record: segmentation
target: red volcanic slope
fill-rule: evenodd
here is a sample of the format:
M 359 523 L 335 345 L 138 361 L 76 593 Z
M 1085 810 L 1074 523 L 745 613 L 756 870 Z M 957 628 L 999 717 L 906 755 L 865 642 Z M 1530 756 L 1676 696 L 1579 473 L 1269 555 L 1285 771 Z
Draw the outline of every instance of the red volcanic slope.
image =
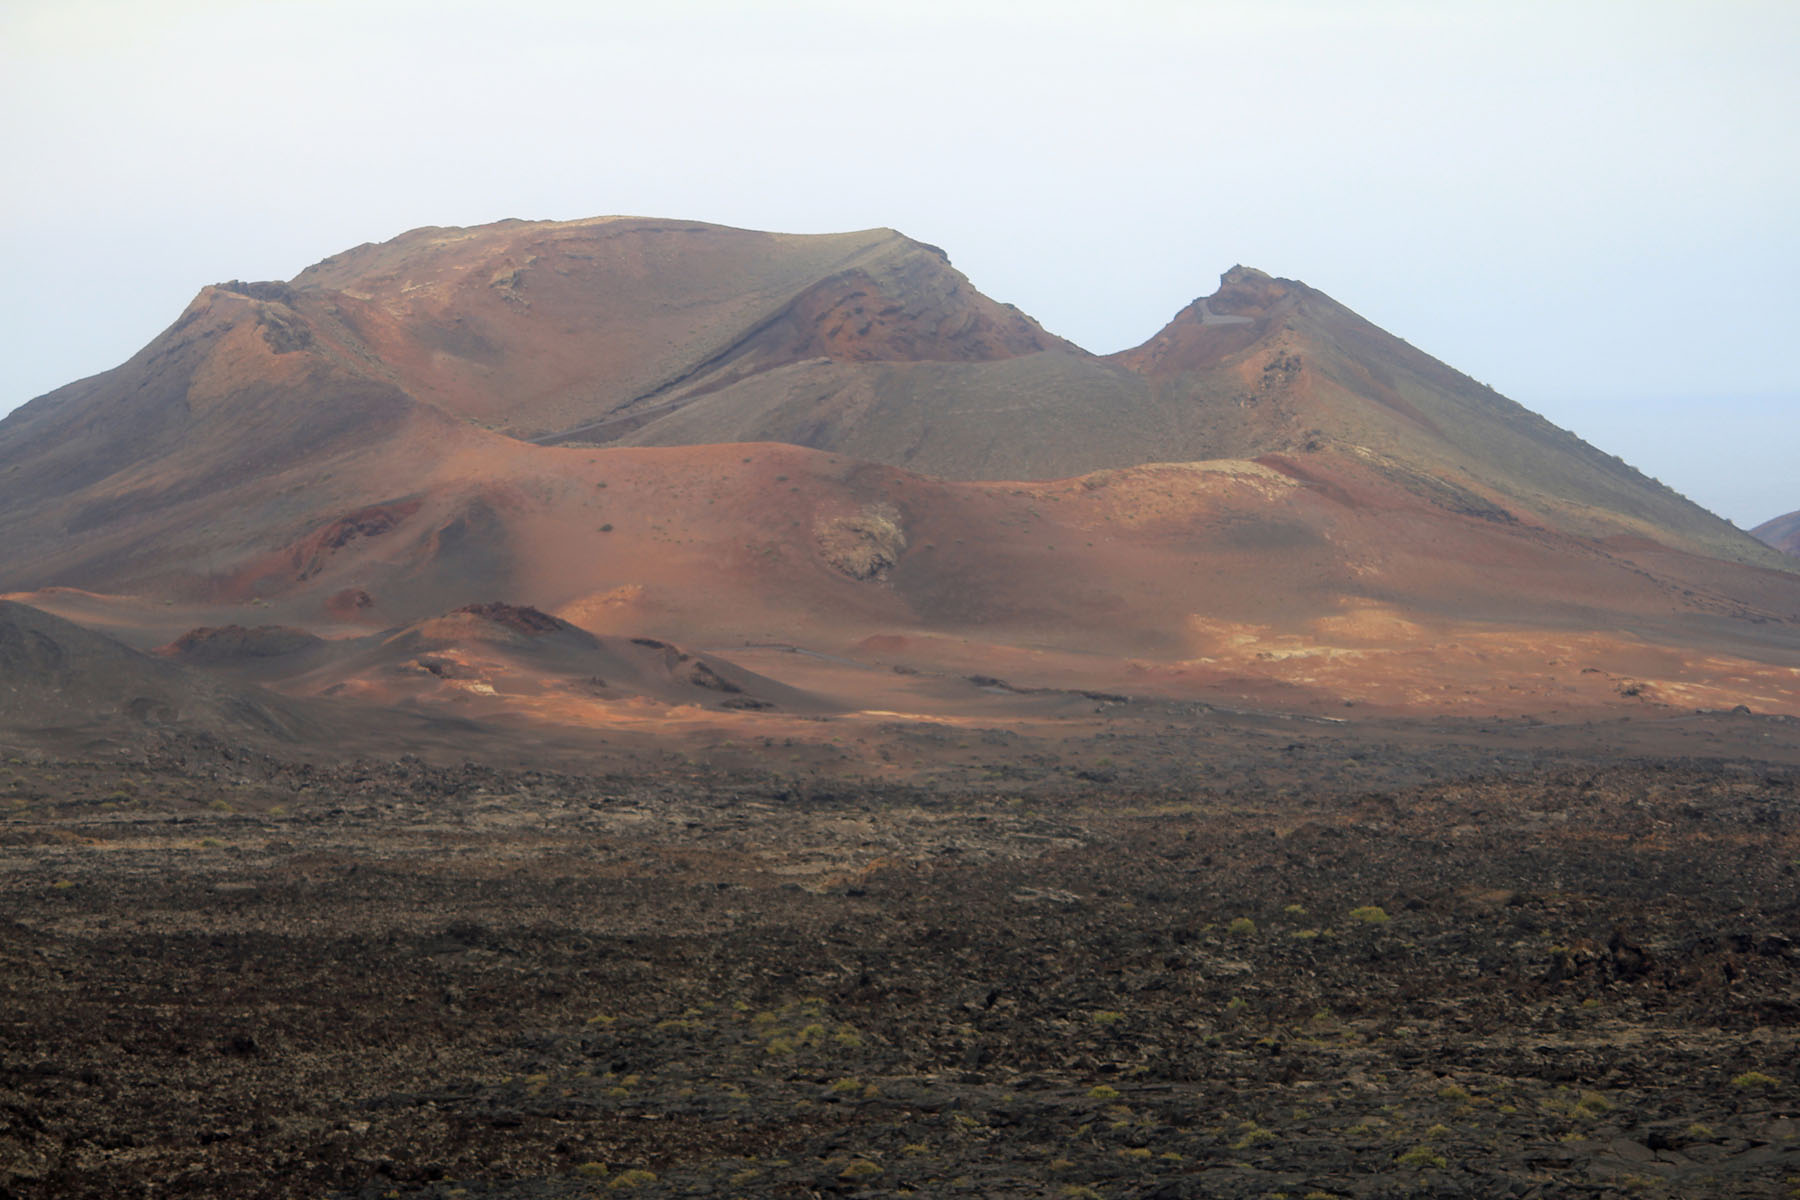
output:
M 1021 313 L 980 296 L 938 250 L 888 230 L 813 236 L 767 234 L 689 222 L 604 218 L 577 222 L 506 222 L 477 229 L 423 229 L 337 255 L 305 271 L 278 294 L 335 345 L 373 355 L 409 393 L 451 412 L 518 436 L 612 440 L 678 396 L 718 388 L 738 378 L 804 361 L 971 362 L 996 360 L 1066 346 Z
M 208 287 L 172 327 L 122 367 L 35 400 L 0 423 L 0 586 L 137 596 L 106 611 L 159 642 L 199 624 L 216 628 L 196 648 L 258 641 L 217 627 L 276 623 L 337 635 L 397 627 L 501 596 L 599 633 L 718 645 L 779 641 L 880 658 L 887 648 L 944 665 L 1010 663 L 1043 681 L 1129 678 L 1175 691 L 1248 673 L 1323 693 L 1369 695 L 1379 674 L 1414 680 L 1383 702 L 1440 706 L 1455 651 L 1396 666 L 1393 655 L 1462 641 L 1471 679 L 1498 653 L 1487 633 L 1539 648 L 1505 670 L 1545 673 L 1567 652 L 1652 662 L 1627 645 L 1675 647 L 1668 688 L 1703 688 L 1707 653 L 1783 671 L 1795 656 L 1800 584 L 1785 559 L 1629 468 L 1378 329 L 1306 285 L 1238 267 L 1142 347 L 1101 360 L 975 292 L 938 251 L 888 231 L 809 237 L 623 218 L 416 232 L 326 260 L 291 282 Z M 102 604 L 60 593 L 68 610 Z

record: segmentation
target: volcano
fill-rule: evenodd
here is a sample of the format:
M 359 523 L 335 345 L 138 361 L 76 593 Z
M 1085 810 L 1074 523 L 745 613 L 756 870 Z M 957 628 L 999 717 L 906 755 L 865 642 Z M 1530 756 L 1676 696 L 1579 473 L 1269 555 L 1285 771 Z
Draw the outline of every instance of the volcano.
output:
M 828 235 L 767 234 L 693 222 L 617 217 L 418 230 L 330 257 L 291 280 L 205 287 L 175 323 L 124 365 L 33 400 L 0 423 L 0 589 L 146 649 L 188 637 L 188 661 L 224 659 L 255 644 L 258 681 L 280 690 L 374 695 L 415 652 L 421 623 L 498 598 L 608 642 L 506 653 L 513 670 L 605 676 L 631 638 L 673 643 L 720 681 L 739 671 L 787 722 L 804 713 L 941 713 L 1004 696 L 1099 692 L 1275 705 L 1539 713 L 1617 704 L 1800 710 L 1800 579 L 1792 559 L 1302 284 L 1239 265 L 1138 348 L 1094 356 L 976 290 L 941 250 L 887 229 Z M 630 667 L 631 696 L 749 722 L 776 718 L 717 705 L 720 691 Z M 537 705 L 543 720 L 599 721 L 594 709 Z M 382 652 L 314 646 L 375 638 Z M 1008 683 L 964 696 L 969 677 Z
M 1752 530 L 1752 535 L 1769 545 L 1791 556 L 1800 556 L 1800 510 L 1770 520 Z

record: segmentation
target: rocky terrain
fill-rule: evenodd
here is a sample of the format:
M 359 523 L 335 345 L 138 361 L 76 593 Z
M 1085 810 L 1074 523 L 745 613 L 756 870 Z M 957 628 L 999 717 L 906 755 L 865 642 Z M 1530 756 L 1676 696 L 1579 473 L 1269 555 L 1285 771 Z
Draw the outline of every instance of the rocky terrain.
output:
M 922 787 L 826 774 L 771 776 L 683 764 L 621 777 L 402 762 L 307 766 L 210 743 L 85 758 L 14 749 L 0 769 L 0 1185 L 6 1196 L 1125 1196 L 1788 1196 L 1799 1171 L 1800 817 L 1795 738 L 1781 721 L 1722 716 L 1706 754 L 1669 758 L 1556 744 L 1530 729 L 1318 728 L 1264 753 L 1244 730 L 1221 735 L 1210 779 L 1157 769 L 1158 739 L 1070 747 L 1082 768 L 1022 768 L 1012 752 Z

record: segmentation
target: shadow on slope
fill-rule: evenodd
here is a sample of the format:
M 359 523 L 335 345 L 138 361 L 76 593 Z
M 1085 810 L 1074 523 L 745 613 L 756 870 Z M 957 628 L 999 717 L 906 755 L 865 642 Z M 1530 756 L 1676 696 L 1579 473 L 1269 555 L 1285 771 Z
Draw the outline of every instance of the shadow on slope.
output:
M 294 745 L 327 737 L 328 725 L 293 703 L 249 686 L 230 687 L 189 667 L 135 651 L 117 641 L 31 607 L 0 600 L 0 725 L 14 738 L 64 745 L 152 739 L 160 732 L 210 735 L 225 740 Z
M 582 711 L 598 705 L 640 702 L 718 710 L 823 713 L 835 709 L 827 701 L 709 654 L 689 651 L 656 638 L 601 637 L 532 607 L 489 601 L 368 636 L 329 641 L 279 627 L 192 630 L 164 652 L 211 666 L 240 678 L 254 678 L 299 695 L 354 698 L 385 704 L 435 709 L 454 704 L 472 715 L 505 706 L 526 705 L 553 723 L 583 724 Z

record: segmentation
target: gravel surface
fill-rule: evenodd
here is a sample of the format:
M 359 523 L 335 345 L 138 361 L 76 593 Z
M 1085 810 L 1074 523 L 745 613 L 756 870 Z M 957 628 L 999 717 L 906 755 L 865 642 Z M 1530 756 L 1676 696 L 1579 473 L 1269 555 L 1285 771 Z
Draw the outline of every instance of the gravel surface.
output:
M 402 763 L 326 770 L 199 754 L 119 763 L 9 757 L 0 793 L 0 1196 L 817 1196 L 1318 1197 L 1789 1196 L 1799 1173 L 1800 802 L 1792 769 L 1728 763 L 1549 765 L 1387 789 L 1010 788 L 794 785 L 725 776 L 633 781 Z

